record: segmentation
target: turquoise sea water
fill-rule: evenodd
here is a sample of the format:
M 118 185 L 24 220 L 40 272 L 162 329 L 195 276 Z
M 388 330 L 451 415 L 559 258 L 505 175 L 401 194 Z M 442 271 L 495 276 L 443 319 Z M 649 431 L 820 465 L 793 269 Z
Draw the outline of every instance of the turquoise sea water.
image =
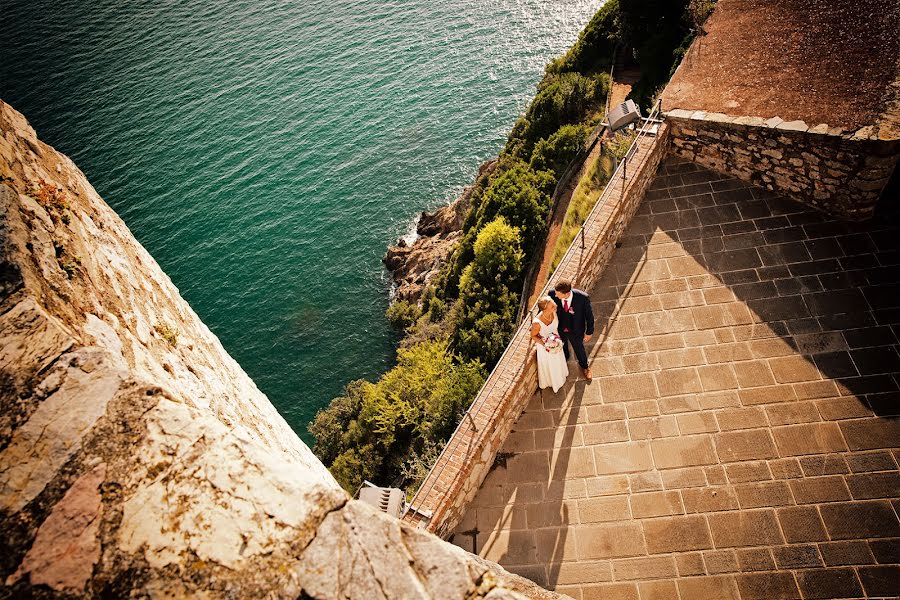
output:
M 0 25 L 0 97 L 25 114 L 42 139 L 70 156 L 166 271 L 192 306 L 301 436 L 313 415 L 354 378 L 375 378 L 393 364 L 395 338 L 384 319 L 390 284 L 380 262 L 386 246 L 408 230 L 416 213 L 448 201 L 470 180 L 479 163 L 497 153 L 512 123 L 530 98 L 546 62 L 567 48 L 603 0 L 400 0 L 385 2 L 349 0 L 281 2 L 275 0 L 123 2 L 108 0 L 5 0 Z

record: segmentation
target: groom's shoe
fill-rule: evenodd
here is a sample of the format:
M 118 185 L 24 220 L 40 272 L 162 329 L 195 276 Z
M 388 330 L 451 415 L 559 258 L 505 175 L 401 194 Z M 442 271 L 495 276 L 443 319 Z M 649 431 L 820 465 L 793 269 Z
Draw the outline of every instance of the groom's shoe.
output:
M 590 367 L 589 367 L 582 369 L 582 370 L 584 378 L 588 381 L 592 381 L 593 376 Z

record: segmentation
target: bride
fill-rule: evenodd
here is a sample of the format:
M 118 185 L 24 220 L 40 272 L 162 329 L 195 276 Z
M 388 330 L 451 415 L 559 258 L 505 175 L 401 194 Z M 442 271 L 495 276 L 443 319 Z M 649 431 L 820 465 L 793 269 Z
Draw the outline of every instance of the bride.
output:
M 536 345 L 538 374 L 538 382 L 540 388 L 552 387 L 554 392 L 558 391 L 565 383 L 568 373 L 568 367 L 563 352 L 562 344 L 558 334 L 557 305 L 549 295 L 539 298 L 537 303 L 539 311 L 532 321 L 531 336 Z

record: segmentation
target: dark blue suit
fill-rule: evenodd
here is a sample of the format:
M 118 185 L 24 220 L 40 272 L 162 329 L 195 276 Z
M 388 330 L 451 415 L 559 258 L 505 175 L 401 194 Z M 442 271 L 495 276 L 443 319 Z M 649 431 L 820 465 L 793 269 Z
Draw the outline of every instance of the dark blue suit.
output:
M 570 313 L 566 313 L 563 308 L 563 301 L 556 296 L 555 289 L 548 293 L 557 305 L 557 313 L 559 320 L 559 333 L 561 338 L 566 359 L 570 358 L 569 343 L 571 345 L 579 364 L 582 369 L 588 369 L 588 360 L 583 339 L 584 335 L 594 335 L 594 317 L 589 296 L 584 291 L 573 288 L 569 301 Z

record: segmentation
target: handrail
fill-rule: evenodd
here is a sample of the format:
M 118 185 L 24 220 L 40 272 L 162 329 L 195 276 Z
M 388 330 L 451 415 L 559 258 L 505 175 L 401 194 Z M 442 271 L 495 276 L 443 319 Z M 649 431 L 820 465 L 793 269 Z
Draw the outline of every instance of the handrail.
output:
M 420 487 L 407 507 L 405 512 L 415 511 L 430 521 L 436 515 L 419 512 L 417 506 L 421 497 L 423 502 L 429 497 L 449 461 L 440 461 L 444 456 L 452 453 L 459 445 L 460 439 L 457 435 L 468 420 L 473 430 L 477 432 L 472 415 L 484 405 L 499 381 L 499 370 L 504 363 L 504 359 L 522 330 L 526 328 L 527 321 L 522 320 L 488 377 L 485 384 L 478 393 L 464 414 L 435 463 L 429 471 Z M 619 163 L 597 200 L 593 208 L 585 220 L 556 269 L 551 275 L 541 294 L 545 295 L 558 270 L 564 265 L 579 246 L 578 237 L 584 235 L 585 228 L 589 225 L 596 212 L 603 206 L 610 195 L 616 178 L 621 168 L 624 174 L 626 159 Z M 649 134 L 651 124 L 659 123 L 658 119 L 660 104 L 658 99 L 631 144 L 627 156 L 635 149 L 644 136 Z M 529 362 L 522 361 L 511 380 L 516 381 Z M 500 406 L 499 402 L 491 412 L 486 422 L 492 422 Z M 424 482 L 430 482 L 430 486 L 425 490 Z M 532 312 L 537 306 L 536 301 L 531 308 Z M 626 180 L 623 175 L 623 187 Z M 440 463 L 439 471 L 435 471 Z

